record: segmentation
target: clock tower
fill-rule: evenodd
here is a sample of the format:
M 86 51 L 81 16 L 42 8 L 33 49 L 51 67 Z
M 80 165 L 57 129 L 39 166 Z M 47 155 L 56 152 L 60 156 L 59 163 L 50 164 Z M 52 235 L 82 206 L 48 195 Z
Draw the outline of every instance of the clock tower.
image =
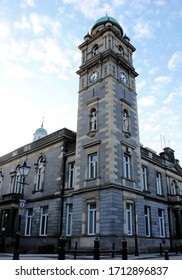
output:
M 129 216 L 126 218 L 127 207 L 132 207 L 136 206 L 138 200 L 137 195 L 141 190 L 140 167 L 140 150 L 135 79 L 138 75 L 133 66 L 133 53 L 135 49 L 130 42 L 130 40 L 123 32 L 123 30 L 118 21 L 109 16 L 105 16 L 96 21 L 90 32 L 84 37 L 84 41 L 79 47 L 81 54 L 81 65 L 77 73 L 79 76 L 79 94 L 77 128 L 76 157 L 76 173 L 73 204 L 75 218 L 78 221 L 72 231 L 83 237 L 80 246 L 85 246 L 89 244 L 89 238 L 92 236 L 90 243 L 93 243 L 93 235 L 99 236 L 107 247 L 107 242 L 119 237 L 123 238 L 129 229 L 128 222 Z M 137 218 L 137 211 L 135 217 L 135 222 Z M 79 217 L 80 209 L 82 214 Z M 78 229 L 80 226 L 80 233 Z

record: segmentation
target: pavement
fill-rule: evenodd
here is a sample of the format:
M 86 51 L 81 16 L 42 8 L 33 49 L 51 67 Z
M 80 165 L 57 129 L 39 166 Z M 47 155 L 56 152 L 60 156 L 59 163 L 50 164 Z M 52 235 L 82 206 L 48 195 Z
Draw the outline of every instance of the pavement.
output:
M 19 260 L 58 260 L 58 255 L 56 254 L 20 254 L 19 256 Z M 128 260 L 165 260 L 165 256 L 158 253 L 152 253 L 150 254 L 139 254 L 139 256 L 132 255 L 128 255 Z M 168 256 L 169 256 L 169 260 L 182 260 L 182 255 L 181 253 L 175 254 L 177 253 L 169 253 Z M 115 255 L 115 257 L 113 259 L 111 256 L 107 255 L 103 256 L 101 255 L 100 259 L 103 260 L 122 260 L 122 259 L 121 255 Z M 13 258 L 13 254 L 9 253 L 0 253 L 0 260 L 12 260 Z M 93 260 L 93 256 L 89 256 L 77 255 L 77 260 Z M 74 259 L 73 255 L 67 254 L 66 256 L 66 260 L 69 260 Z

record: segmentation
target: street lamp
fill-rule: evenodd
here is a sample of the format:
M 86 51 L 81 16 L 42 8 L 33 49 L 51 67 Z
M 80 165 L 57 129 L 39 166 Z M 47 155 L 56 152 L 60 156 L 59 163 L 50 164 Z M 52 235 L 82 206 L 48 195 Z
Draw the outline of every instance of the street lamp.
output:
M 25 178 L 28 174 L 31 167 L 27 166 L 25 161 L 22 166 L 19 167 L 19 171 L 21 176 L 22 176 L 23 180 L 23 187 L 25 184 Z
M 30 169 L 29 165 L 28 167 L 25 161 L 19 168 L 20 176 L 21 179 L 22 177 L 22 180 L 20 180 L 19 184 L 22 184 L 22 199 L 20 200 L 19 201 L 19 209 L 18 230 L 20 232 L 16 232 L 15 241 L 15 245 L 14 249 L 13 260 L 19 260 L 19 249 L 20 237 L 20 233 L 21 217 L 22 213 L 21 209 L 24 209 L 25 203 L 24 199 L 23 201 L 24 187 L 24 185 L 29 185 L 25 183 L 25 178 L 28 174 Z

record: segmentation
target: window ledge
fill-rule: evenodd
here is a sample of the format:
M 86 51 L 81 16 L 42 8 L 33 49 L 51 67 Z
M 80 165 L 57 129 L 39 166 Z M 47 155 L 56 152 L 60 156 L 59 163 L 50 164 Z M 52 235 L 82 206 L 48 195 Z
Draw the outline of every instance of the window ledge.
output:
M 93 177 L 95 178 L 90 178 L 85 180 L 86 182 L 90 181 L 94 181 L 95 180 L 100 179 L 100 177 Z

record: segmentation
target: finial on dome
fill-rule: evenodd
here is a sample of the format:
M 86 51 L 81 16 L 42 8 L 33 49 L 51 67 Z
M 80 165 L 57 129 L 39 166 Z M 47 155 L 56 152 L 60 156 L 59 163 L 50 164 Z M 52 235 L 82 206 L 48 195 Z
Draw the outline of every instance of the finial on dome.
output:
M 44 122 L 44 118 L 43 116 L 42 121 L 41 127 L 43 128 Z

